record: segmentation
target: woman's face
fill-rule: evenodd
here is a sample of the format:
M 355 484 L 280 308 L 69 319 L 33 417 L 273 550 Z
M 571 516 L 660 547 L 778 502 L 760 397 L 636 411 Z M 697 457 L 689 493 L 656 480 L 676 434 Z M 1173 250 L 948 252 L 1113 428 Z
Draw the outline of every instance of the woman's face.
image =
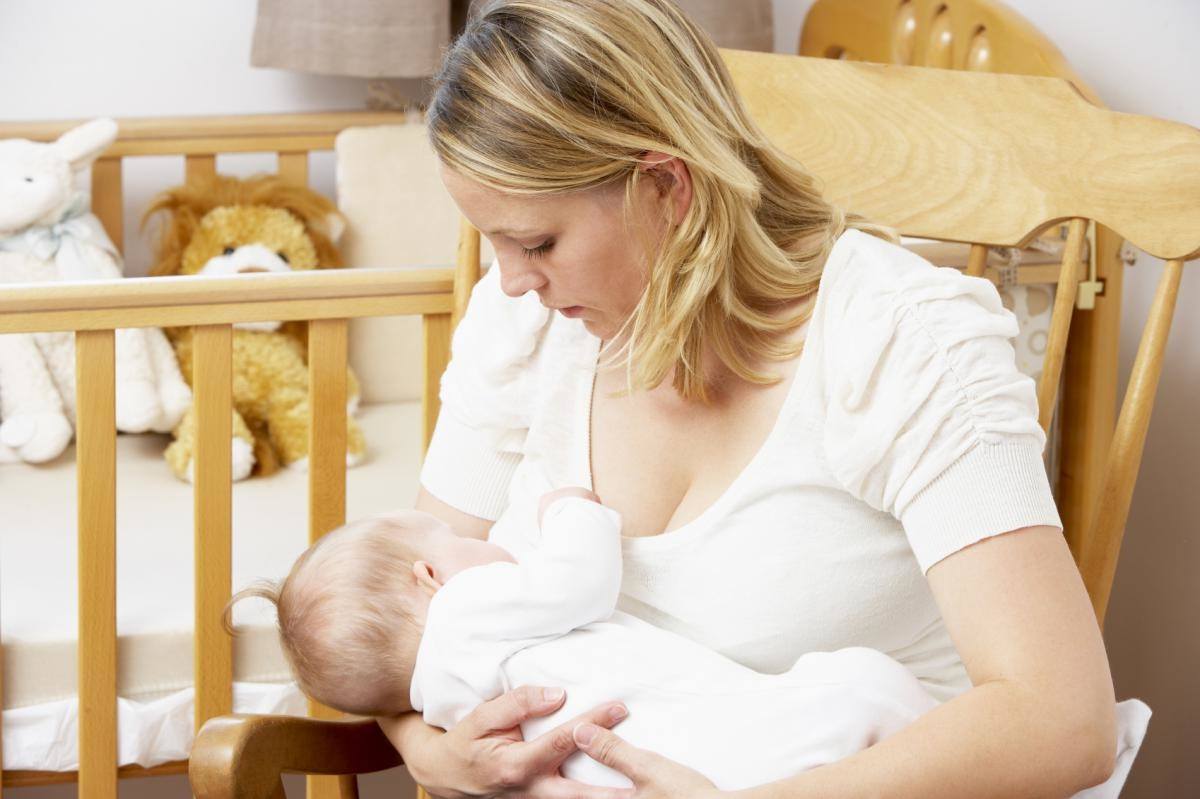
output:
M 440 173 L 447 189 L 465 217 L 490 240 L 497 255 L 503 292 L 514 298 L 535 290 L 543 305 L 569 317 L 581 319 L 589 332 L 605 341 L 613 337 L 636 306 L 646 283 L 637 246 L 649 220 L 661 218 L 658 212 L 662 199 L 651 180 L 639 181 L 639 211 L 633 215 L 633 224 L 641 226 L 643 230 L 625 230 L 622 219 L 623 184 L 553 197 L 529 197 L 495 191 L 443 166 Z

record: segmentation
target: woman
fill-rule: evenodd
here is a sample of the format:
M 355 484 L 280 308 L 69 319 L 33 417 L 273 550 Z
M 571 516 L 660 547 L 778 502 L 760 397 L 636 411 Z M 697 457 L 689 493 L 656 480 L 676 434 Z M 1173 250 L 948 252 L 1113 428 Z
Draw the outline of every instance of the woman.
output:
M 541 474 L 555 483 L 589 485 L 625 519 L 623 610 L 683 634 L 762 672 L 782 671 L 806 651 L 870 645 L 905 663 L 943 704 L 891 738 L 840 762 L 746 792 L 754 796 L 1064 796 L 1104 780 L 1113 769 L 1114 703 L 1105 650 L 1082 583 L 1066 547 L 1044 470 L 1033 383 L 1015 370 L 1010 338 L 1017 328 L 990 283 L 935 267 L 895 245 L 891 232 L 824 202 L 803 169 L 773 148 L 749 119 L 713 44 L 667 0 L 495 0 L 478 6 L 437 77 L 427 120 L 446 186 L 464 215 L 493 242 L 498 261 L 474 289 L 442 386 L 443 409 L 423 470 L 418 507 L 511 548 L 520 547 Z M 549 686 L 519 688 L 481 706 L 449 734 L 410 715 L 382 723 L 416 779 L 436 796 L 705 797 L 719 793 L 701 775 L 623 742 L 611 728 L 627 709 L 607 704 L 532 742 L 521 741 L 519 722 L 555 711 L 563 696 Z M 635 792 L 580 786 L 557 776 L 557 765 L 578 749 L 631 777 Z

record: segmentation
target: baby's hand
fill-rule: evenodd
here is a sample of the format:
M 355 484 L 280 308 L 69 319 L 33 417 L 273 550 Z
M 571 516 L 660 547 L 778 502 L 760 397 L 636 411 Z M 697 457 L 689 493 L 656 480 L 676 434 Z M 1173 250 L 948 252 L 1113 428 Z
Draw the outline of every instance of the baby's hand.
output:
M 543 494 L 539 504 L 538 523 L 540 528 L 546 509 L 556 500 L 565 497 L 577 497 L 594 502 L 600 503 L 600 498 L 593 492 L 585 488 L 577 486 L 568 486 Z

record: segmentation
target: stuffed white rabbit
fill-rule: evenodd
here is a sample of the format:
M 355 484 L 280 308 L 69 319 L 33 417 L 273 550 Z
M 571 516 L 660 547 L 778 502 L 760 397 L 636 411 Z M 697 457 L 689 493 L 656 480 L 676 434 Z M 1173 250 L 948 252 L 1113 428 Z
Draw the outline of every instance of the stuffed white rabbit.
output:
M 89 211 L 88 194 L 75 186 L 75 179 L 117 138 L 116 122 L 101 118 L 70 130 L 51 144 L 18 139 L 0 140 L 0 283 L 76 281 L 118 278 L 122 275 L 120 255 L 96 217 Z M 72 440 L 75 414 L 74 334 L 69 332 L 0 335 L 0 461 L 44 462 L 58 456 Z M 116 331 L 116 428 L 122 432 L 171 431 L 191 404 L 191 392 L 183 379 L 171 345 L 158 328 L 135 328 Z

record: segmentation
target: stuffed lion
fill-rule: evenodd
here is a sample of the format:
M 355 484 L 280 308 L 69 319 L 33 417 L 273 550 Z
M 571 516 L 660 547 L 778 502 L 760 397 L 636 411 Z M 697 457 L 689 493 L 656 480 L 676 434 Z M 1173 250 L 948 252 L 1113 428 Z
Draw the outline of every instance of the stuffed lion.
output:
M 142 218 L 143 227 L 155 215 L 165 215 L 151 275 L 230 275 L 249 272 L 286 272 L 343 266 L 334 243 L 345 224 L 333 205 L 323 196 L 274 176 L 256 176 L 245 180 L 219 175 L 192 181 L 158 195 Z M 307 468 L 309 409 L 306 321 L 235 323 L 232 340 L 233 442 L 233 479 L 274 472 L 280 465 Z M 189 411 L 173 431 L 174 439 L 164 455 L 173 472 L 182 479 L 192 480 L 195 442 L 195 411 Z M 166 328 L 189 386 L 193 377 L 192 328 Z M 363 435 L 352 416 L 347 418 L 348 465 L 360 463 L 366 450 Z M 352 372 L 347 378 L 350 415 L 357 408 L 358 385 Z

